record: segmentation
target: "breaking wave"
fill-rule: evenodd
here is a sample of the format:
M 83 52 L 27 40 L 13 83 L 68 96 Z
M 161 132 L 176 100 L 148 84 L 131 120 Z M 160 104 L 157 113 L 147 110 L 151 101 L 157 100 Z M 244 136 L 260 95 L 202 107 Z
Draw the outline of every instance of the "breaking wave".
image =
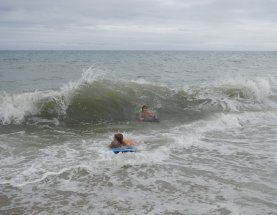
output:
M 0 94 L 0 124 L 4 125 L 43 122 L 65 122 L 76 123 L 87 122 L 92 123 L 122 121 L 131 121 L 136 120 L 136 114 L 143 104 L 148 104 L 153 109 L 158 112 L 162 119 L 179 119 L 181 120 L 202 118 L 213 114 L 222 112 L 261 111 L 276 109 L 277 105 L 277 81 L 273 78 L 261 78 L 232 80 L 228 80 L 196 86 L 178 87 L 174 88 L 167 86 L 138 81 L 128 81 L 124 80 L 116 81 L 106 80 L 104 75 L 98 72 L 93 68 L 89 68 L 78 81 L 68 83 L 57 90 L 28 92 L 11 94 L 4 92 Z

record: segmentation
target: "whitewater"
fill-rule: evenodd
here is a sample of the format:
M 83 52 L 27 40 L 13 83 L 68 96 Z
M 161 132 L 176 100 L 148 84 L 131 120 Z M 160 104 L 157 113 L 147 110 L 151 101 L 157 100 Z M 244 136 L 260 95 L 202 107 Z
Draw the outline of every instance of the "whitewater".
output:
M 0 214 L 7 214 L 258 214 L 277 214 L 277 61 L 277 52 L 194 52 L 130 51 L 0 51 Z M 120 132 L 136 142 L 137 153 L 114 154 L 108 147 L 114 134 Z M 137 120 L 137 114 L 145 103 L 160 116 L 161 121 L 157 123 L 141 122 Z

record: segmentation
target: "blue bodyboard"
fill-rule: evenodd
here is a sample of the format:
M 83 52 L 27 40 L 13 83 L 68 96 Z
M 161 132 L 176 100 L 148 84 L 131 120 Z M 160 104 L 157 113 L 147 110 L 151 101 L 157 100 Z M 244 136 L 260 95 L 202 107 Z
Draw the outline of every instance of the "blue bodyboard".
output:
M 130 147 L 131 148 L 112 148 L 112 151 L 116 154 L 121 152 L 122 153 L 130 152 L 134 152 L 138 151 L 134 148 Z

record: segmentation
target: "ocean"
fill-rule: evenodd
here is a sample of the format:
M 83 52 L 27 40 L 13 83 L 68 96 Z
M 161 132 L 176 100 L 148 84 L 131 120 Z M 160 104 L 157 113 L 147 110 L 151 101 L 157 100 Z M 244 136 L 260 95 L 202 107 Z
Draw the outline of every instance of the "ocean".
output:
M 21 214 L 49 215 L 56 214 L 176 214 L 246 215 L 277 214 L 277 52 L 176 51 L 0 51 L 0 215 Z M 114 154 L 108 147 L 112 140 L 114 134 L 119 132 L 136 142 L 137 153 Z M 160 123 L 142 122 L 138 121 L 137 114 L 145 103 L 160 116 Z

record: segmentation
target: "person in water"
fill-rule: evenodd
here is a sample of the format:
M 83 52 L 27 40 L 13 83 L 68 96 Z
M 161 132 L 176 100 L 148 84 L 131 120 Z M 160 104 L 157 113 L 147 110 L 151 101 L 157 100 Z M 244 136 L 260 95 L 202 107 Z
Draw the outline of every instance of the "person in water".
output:
M 142 111 L 140 113 L 139 111 L 139 116 L 138 116 L 140 121 L 159 121 L 159 119 L 155 114 L 155 113 L 151 111 L 147 105 L 143 105 L 142 107 Z
M 118 134 L 115 134 L 112 142 L 111 143 L 109 147 L 112 148 L 126 147 L 130 146 L 129 147 L 134 145 L 134 142 L 132 140 L 122 137 L 124 136 L 120 133 L 116 133 Z

